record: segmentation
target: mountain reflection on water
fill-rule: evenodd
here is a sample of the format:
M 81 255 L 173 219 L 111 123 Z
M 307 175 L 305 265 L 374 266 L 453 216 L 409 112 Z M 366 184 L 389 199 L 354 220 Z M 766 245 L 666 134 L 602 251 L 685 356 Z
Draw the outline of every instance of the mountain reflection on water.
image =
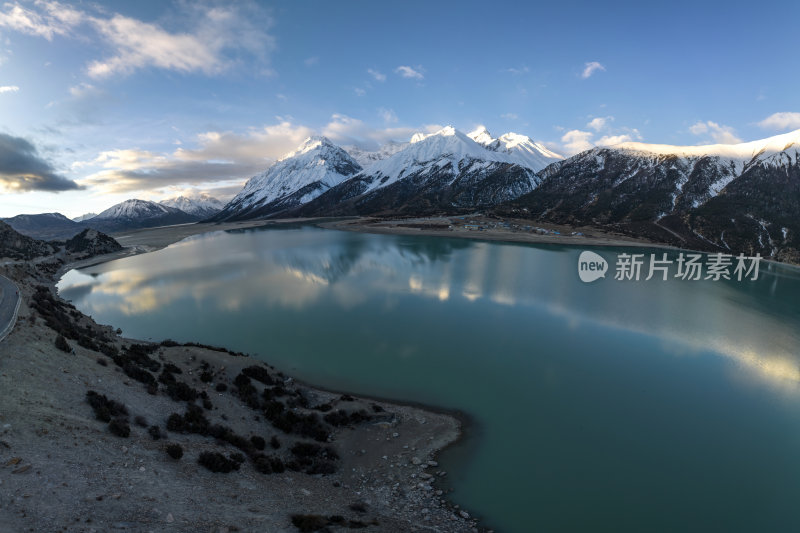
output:
M 323 300 L 345 309 L 375 300 L 388 307 L 397 296 L 411 294 L 443 301 L 459 298 L 467 302 L 485 300 L 501 306 L 535 307 L 562 318 L 575 333 L 585 321 L 651 335 L 683 345 L 683 349 L 710 349 L 728 356 L 769 377 L 800 381 L 798 340 L 800 276 L 795 268 L 765 263 L 759 281 L 686 282 L 681 280 L 617 282 L 610 278 L 591 285 L 580 283 L 575 274 L 578 248 L 489 243 L 455 239 L 379 236 L 325 231 L 300 225 L 288 228 L 223 232 L 192 237 L 163 250 L 68 273 L 59 284 L 62 297 L 88 306 L 88 312 L 97 315 L 112 311 L 132 316 L 167 308 L 175 301 L 190 299 L 207 312 L 212 306 L 225 313 L 248 309 L 257 295 L 258 304 L 302 310 Z M 611 259 L 620 250 L 607 248 L 602 251 Z M 269 246 L 263 246 L 259 236 L 269 233 Z

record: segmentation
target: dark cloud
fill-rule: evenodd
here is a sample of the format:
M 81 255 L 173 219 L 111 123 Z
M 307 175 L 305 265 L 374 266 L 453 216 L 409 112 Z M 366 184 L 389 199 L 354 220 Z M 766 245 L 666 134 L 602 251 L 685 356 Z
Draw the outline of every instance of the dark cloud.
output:
M 22 138 L 0 133 L 0 184 L 7 189 L 21 191 L 37 190 L 54 192 L 78 189 L 81 188 L 74 182 L 57 174 L 51 164 L 41 157 L 33 144 Z

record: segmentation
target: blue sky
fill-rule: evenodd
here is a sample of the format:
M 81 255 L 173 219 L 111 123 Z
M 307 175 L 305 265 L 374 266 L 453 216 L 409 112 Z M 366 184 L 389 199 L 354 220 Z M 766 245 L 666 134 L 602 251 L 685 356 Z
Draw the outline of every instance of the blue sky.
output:
M 55 2 L 40 0 L 0 4 L 0 216 L 57 211 L 70 216 L 103 209 L 126 198 L 162 199 L 184 192 L 208 191 L 224 198 L 236 193 L 243 181 L 313 133 L 323 133 L 338 143 L 375 147 L 389 139 L 405 141 L 416 131 L 431 131 L 448 124 L 467 132 L 482 123 L 495 135 L 510 131 L 526 134 L 567 156 L 589 147 L 628 140 L 685 145 L 753 140 L 800 128 L 799 75 L 793 60 L 800 38 L 785 3 L 736 4 L 731 2 L 643 3 L 554 2 L 544 5 L 528 2 L 300 2 Z

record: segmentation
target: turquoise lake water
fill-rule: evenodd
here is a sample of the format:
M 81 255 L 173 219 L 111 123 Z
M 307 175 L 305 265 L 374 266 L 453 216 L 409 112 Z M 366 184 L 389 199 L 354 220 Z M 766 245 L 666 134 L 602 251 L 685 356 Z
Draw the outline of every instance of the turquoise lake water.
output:
M 758 281 L 615 281 L 612 274 L 589 285 L 578 280 L 577 261 L 583 248 L 559 245 L 522 245 L 439 238 L 360 234 L 299 226 L 214 233 L 193 237 L 154 253 L 127 258 L 66 274 L 59 284 L 60 294 L 100 322 L 122 328 L 126 337 L 205 342 L 252 353 L 296 377 L 320 386 L 464 411 L 472 422 L 464 439 L 441 456 L 452 498 L 498 531 L 730 531 L 800 531 L 800 269 L 762 262 Z M 613 265 L 617 253 L 664 253 L 660 250 L 596 248 Z

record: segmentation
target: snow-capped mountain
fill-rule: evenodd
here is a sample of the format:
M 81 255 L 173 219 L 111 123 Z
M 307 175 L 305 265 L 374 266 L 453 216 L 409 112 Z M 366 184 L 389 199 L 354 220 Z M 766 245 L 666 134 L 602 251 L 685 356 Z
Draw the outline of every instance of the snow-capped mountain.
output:
M 175 208 L 201 219 L 208 218 L 218 213 L 224 208 L 224 204 L 217 199 L 204 192 L 196 196 L 187 197 L 183 195 L 159 202 L 162 205 Z
M 634 143 L 625 143 L 609 148 L 595 148 L 548 167 L 538 175 L 541 180 L 539 188 L 513 202 L 515 207 L 527 210 L 528 216 L 567 223 L 612 225 L 639 235 L 645 234 L 660 241 L 701 248 L 710 246 L 724 250 L 760 253 L 765 256 L 796 254 L 800 257 L 800 130 L 762 140 L 734 145 L 675 146 Z
M 374 151 L 365 150 L 355 146 L 344 146 L 343 148 L 352 158 L 356 160 L 363 169 L 367 169 L 374 163 L 388 158 L 407 147 L 409 143 L 403 143 L 394 141 L 390 141 Z
M 72 219 L 73 222 L 82 222 L 90 219 L 98 215 L 97 214 L 97 213 L 90 212 L 79 216 Z
M 154 227 L 194 222 L 199 219 L 181 210 L 154 202 L 136 199 L 130 199 L 113 206 L 84 223 L 101 231 L 120 231 L 138 228 Z
M 552 163 L 563 160 L 564 157 L 550 150 L 541 144 L 533 141 L 527 136 L 509 132 L 502 135 L 497 139 L 493 138 L 485 127 L 481 126 L 467 135 L 472 139 L 489 150 L 508 154 L 515 162 L 536 172 L 540 171 Z
M 212 220 L 236 220 L 250 218 L 266 217 L 306 203 L 360 171 L 362 167 L 349 154 L 323 136 L 314 136 L 309 138 L 295 150 L 287 154 L 262 173 L 251 178 L 240 192 Z
M 404 149 L 387 158 L 375 162 L 366 169 L 317 198 L 300 211 L 306 214 L 367 214 L 391 211 L 400 212 L 427 212 L 456 207 L 473 207 L 491 205 L 515 198 L 534 189 L 537 183 L 535 173 L 529 168 L 520 164 L 516 156 L 503 150 L 491 150 L 454 128 L 449 126 L 433 134 L 416 133 Z

